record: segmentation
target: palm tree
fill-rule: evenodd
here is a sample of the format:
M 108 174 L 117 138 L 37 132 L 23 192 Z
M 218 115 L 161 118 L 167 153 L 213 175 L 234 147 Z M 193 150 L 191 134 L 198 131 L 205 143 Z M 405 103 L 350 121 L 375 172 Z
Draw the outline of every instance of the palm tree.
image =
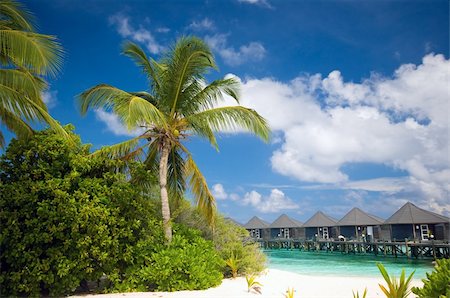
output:
M 47 87 L 44 76 L 55 76 L 60 67 L 62 59 L 62 49 L 53 36 L 36 33 L 32 24 L 33 16 L 18 2 L 11 0 L 0 0 L 0 117 L 1 123 L 18 137 L 27 137 L 32 134 L 33 130 L 27 122 L 34 120 L 44 121 L 59 133 L 68 136 L 63 128 L 48 114 L 46 106 L 42 99 L 42 93 Z M 0 130 L 0 148 L 4 147 L 4 136 Z
M 256 111 L 240 106 L 218 107 L 218 103 L 226 93 L 238 102 L 240 84 L 235 78 L 227 78 L 216 80 L 208 85 L 203 76 L 211 69 L 217 69 L 210 48 L 200 39 L 193 37 L 182 37 L 158 62 L 147 57 L 143 50 L 136 44 L 129 42 L 124 44 L 123 53 L 133 59 L 148 77 L 150 91 L 127 92 L 112 86 L 103 84 L 95 86 L 82 93 L 79 97 L 82 115 L 90 108 L 101 108 L 113 111 L 128 129 L 139 127 L 144 131 L 139 136 L 112 146 L 103 148 L 95 154 L 105 154 L 113 158 L 135 159 L 143 161 L 148 168 L 159 172 L 159 181 L 162 209 L 163 224 L 166 241 L 171 242 L 172 234 L 169 198 L 176 200 L 185 192 L 187 181 L 195 198 L 200 211 L 204 213 L 210 224 L 214 222 L 215 201 L 202 174 L 193 159 L 191 154 L 182 143 L 191 136 L 197 136 L 207 139 L 217 150 L 218 146 L 214 133 L 219 131 L 242 128 L 255 134 L 267 142 L 269 138 L 270 130 L 265 120 Z

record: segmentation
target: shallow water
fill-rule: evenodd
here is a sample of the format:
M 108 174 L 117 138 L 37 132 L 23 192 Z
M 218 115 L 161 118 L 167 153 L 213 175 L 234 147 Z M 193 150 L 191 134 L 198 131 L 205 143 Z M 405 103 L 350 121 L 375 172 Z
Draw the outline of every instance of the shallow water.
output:
M 283 270 L 306 275 L 337 276 L 382 277 L 375 263 L 379 262 L 383 263 L 387 271 L 391 275 L 400 276 L 402 269 L 405 269 L 407 276 L 415 270 L 414 279 L 421 279 L 426 277 L 426 272 L 430 272 L 434 269 L 431 260 L 415 260 L 404 258 L 397 258 L 380 256 L 376 257 L 371 255 L 356 255 L 342 254 L 338 252 L 308 252 L 296 250 L 276 249 L 263 251 L 268 257 L 268 268 Z

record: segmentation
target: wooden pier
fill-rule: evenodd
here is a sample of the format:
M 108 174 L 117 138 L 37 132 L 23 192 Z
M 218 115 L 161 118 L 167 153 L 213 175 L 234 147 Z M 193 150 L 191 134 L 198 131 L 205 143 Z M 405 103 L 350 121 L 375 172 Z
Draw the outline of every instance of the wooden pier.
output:
M 385 256 L 413 258 L 430 258 L 435 259 L 446 258 L 450 258 L 450 244 L 446 243 L 430 241 L 424 242 L 373 242 L 351 241 L 322 240 L 316 241 L 292 239 L 274 239 L 270 240 L 257 240 L 263 249 L 296 249 L 306 251 L 315 251 L 338 252 L 344 254 L 367 254 Z

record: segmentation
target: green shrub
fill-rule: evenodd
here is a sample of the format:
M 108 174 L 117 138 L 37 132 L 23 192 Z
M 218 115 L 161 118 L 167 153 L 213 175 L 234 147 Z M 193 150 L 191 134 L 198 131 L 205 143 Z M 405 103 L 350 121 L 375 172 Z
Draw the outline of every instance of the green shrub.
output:
M 421 298 L 432 297 L 450 297 L 450 259 L 441 259 L 436 261 L 436 266 L 431 274 L 428 273 L 426 274 L 427 278 L 422 280 L 424 284 L 422 288 L 414 287 L 412 290 L 413 293 L 417 295 Z
M 144 262 L 141 266 L 134 268 L 127 273 L 127 277 L 123 282 L 116 285 L 116 290 L 123 290 L 129 288 L 145 290 L 172 291 L 204 289 L 219 285 L 223 277 L 221 272 L 224 265 L 223 260 L 219 257 L 214 248 L 212 242 L 206 240 L 201 237 L 198 231 L 180 226 L 176 226 L 174 236 L 172 241 L 168 246 L 160 245 Z
M 233 257 L 239 261 L 239 272 L 242 274 L 256 274 L 264 270 L 266 262 L 266 257 L 261 251 L 259 245 L 249 238 L 248 231 L 232 222 L 231 220 L 225 219 L 218 214 L 216 221 L 216 224 L 214 232 L 213 240 L 216 248 L 223 259 L 226 260 Z M 232 275 L 232 271 L 230 267 L 227 267 L 225 273 L 228 276 Z
M 122 274 L 135 260 L 135 244 L 145 237 L 157 242 L 159 236 L 150 231 L 160 230 L 150 212 L 152 206 L 149 200 L 143 197 L 139 189 L 126 181 L 125 175 L 117 173 L 115 169 L 120 166 L 119 162 L 96 158 L 88 158 L 89 148 L 79 142 L 75 145 L 49 131 L 43 131 L 26 141 L 13 140 L 0 159 L 0 257 L 1 264 L 0 296 L 19 295 L 37 296 L 42 295 L 58 296 L 70 293 L 84 281 L 95 281 L 105 274 L 113 276 Z
M 212 240 L 216 249 L 223 260 L 228 260 L 231 258 L 239 260 L 239 267 L 238 272 L 243 275 L 248 274 L 255 274 L 259 273 L 265 269 L 266 261 L 266 257 L 261 251 L 259 245 L 250 239 L 248 231 L 244 228 L 235 224 L 234 222 L 217 214 L 215 220 L 215 225 L 214 230 L 210 229 L 202 217 L 195 209 L 190 206 L 189 202 L 185 201 L 178 204 L 178 209 L 174 210 L 174 214 L 177 214 L 176 221 L 181 222 L 191 227 L 201 230 L 203 235 L 207 239 Z M 229 265 L 223 268 L 224 276 L 233 276 L 233 270 Z

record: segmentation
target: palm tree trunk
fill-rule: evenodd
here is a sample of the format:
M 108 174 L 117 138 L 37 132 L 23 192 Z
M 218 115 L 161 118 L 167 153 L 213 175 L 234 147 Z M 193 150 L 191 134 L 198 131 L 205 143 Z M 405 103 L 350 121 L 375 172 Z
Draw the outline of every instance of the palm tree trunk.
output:
M 170 149 L 170 144 L 167 140 L 163 140 L 162 149 L 159 168 L 159 174 L 160 188 L 162 208 L 163 225 L 164 231 L 165 236 L 167 243 L 170 243 L 172 239 L 172 230 L 170 218 L 170 211 L 168 194 L 167 187 L 168 158 Z

